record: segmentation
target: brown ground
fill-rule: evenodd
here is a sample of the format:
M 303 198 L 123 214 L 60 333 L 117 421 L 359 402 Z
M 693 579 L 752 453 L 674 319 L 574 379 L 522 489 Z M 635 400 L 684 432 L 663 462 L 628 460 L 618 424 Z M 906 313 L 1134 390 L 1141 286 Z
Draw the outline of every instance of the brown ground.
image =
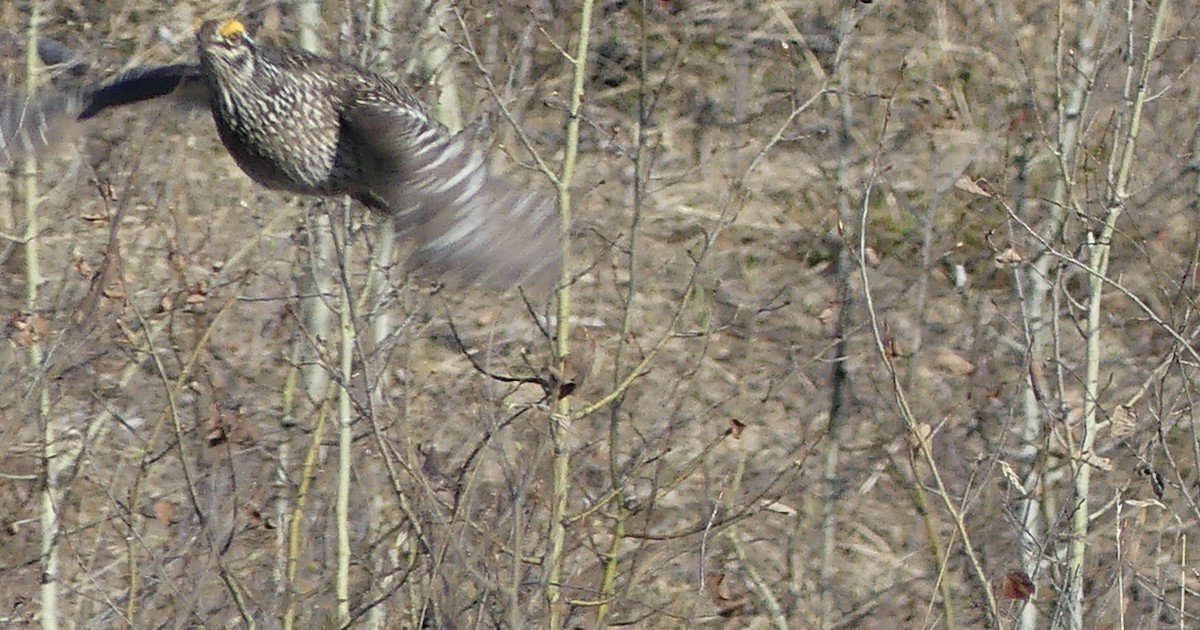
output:
M 1058 339 L 1043 356 L 1029 356 L 1023 305 L 1038 244 L 1015 218 L 1043 230 L 1059 180 L 1056 105 L 1075 79 L 1082 16 L 1048 1 L 857 4 L 850 38 L 839 35 L 840 1 L 647 3 L 648 179 L 636 200 L 638 2 L 599 2 L 574 198 L 573 368 L 588 374 L 569 400 L 579 410 L 607 394 L 666 335 L 671 335 L 620 401 L 566 427 L 571 470 L 562 579 L 569 627 L 595 627 L 598 603 L 608 603 L 607 623 L 652 628 L 818 627 L 826 596 L 832 627 L 943 627 L 947 595 L 960 628 L 985 625 L 986 599 L 929 466 L 919 461 L 873 333 L 858 265 L 840 294 L 838 260 L 843 233 L 857 246 L 862 208 L 867 208 L 868 280 L 882 338 L 917 423 L 932 428 L 936 467 L 1010 628 L 1023 602 L 1004 595 L 1005 575 L 1020 566 L 1022 492 L 1004 470 L 1024 479 L 1046 515 L 1035 537 L 1037 628 L 1065 625 L 1068 534 L 1075 503 L 1068 441 L 1082 440 L 1087 275 L 1077 265 L 1051 265 Z M 244 176 L 221 147 L 208 116 L 157 103 L 109 113 L 83 126 L 43 166 L 37 247 L 43 281 L 34 309 L 27 306 L 27 251 L 10 239 L 0 246 L 0 309 L 9 339 L 0 352 L 0 511 L 0 620 L 33 620 L 39 609 L 43 449 L 38 397 L 43 390 L 60 496 L 60 616 L 78 628 L 224 626 L 243 623 L 232 590 L 260 627 L 277 627 L 289 600 L 298 602 L 298 628 L 335 627 L 337 430 L 325 428 L 300 523 L 302 550 L 294 581 L 281 580 L 289 524 L 320 415 L 337 403 L 284 398 L 298 346 L 322 348 L 308 360 L 339 369 L 337 333 L 307 330 L 299 316 L 314 219 L 343 206 L 264 190 Z M 351 600 L 355 622 L 389 628 L 534 627 L 547 617 L 545 574 L 553 485 L 551 417 L 536 385 L 508 386 L 477 372 L 455 344 L 451 320 L 476 360 L 495 373 L 529 375 L 550 369 L 550 347 L 515 295 L 481 289 L 436 291 L 393 268 L 387 299 L 364 299 L 355 320 Z M 1196 238 L 1197 7 L 1184 3 L 1172 11 L 1147 79 L 1150 92 L 1108 276 L 1130 292 L 1105 288 L 1099 375 L 1101 432 L 1089 457 L 1108 459 L 1093 471 L 1084 583 L 1085 627 L 1190 627 L 1194 622 L 1196 487 L 1200 443 L 1192 414 L 1193 338 Z M 460 3 L 482 61 L 536 148 L 557 169 L 571 71 L 555 47 L 574 50 L 575 3 Z M 230 6 L 47 0 L 43 30 L 96 60 L 89 82 L 129 65 L 190 60 L 193 19 L 230 13 Z M 1083 261 L 1110 198 L 1110 163 L 1129 127 L 1124 5 L 1109 22 L 1097 79 L 1085 107 L 1069 217 L 1054 249 Z M 466 114 L 505 172 L 547 188 L 496 107 L 453 19 L 448 29 Z M 354 208 L 356 228 L 342 264 L 355 299 L 363 295 L 379 219 Z M 409 80 L 432 103 L 410 18 L 399 9 L 398 60 L 377 69 Z M 325 45 L 341 56 L 361 59 L 361 16 L 329 2 Z M 844 401 L 832 417 L 838 318 L 845 307 Z M 15 171 L 2 232 L 19 236 L 27 227 Z M 1131 28 L 1136 71 L 1150 33 L 1150 8 L 1136 5 Z M 624 525 L 612 595 L 599 591 L 617 522 Z M 259 38 L 293 42 L 295 17 L 284 10 L 279 28 Z M 961 175 L 987 180 L 996 198 L 952 186 Z M 22 4 L 0 9 L 5 30 L 23 29 Z M 392 336 L 373 341 L 370 322 L 388 311 Z M 843 38 L 847 87 L 839 99 L 835 54 Z M 823 563 L 823 514 L 830 509 L 834 547 Z M 1038 385 L 1031 426 L 1022 403 L 1032 374 Z M 1059 17 L 1066 48 L 1059 74 L 1054 68 Z M 277 15 L 243 11 L 253 29 Z M 45 351 L 45 370 L 31 366 L 31 345 Z M 1114 432 L 1130 401 L 1134 427 Z M 841 446 L 836 468 L 827 468 L 830 439 Z M 372 401 L 365 390 L 382 377 L 382 398 Z M 1158 473 L 1166 487 L 1159 503 L 1151 481 Z

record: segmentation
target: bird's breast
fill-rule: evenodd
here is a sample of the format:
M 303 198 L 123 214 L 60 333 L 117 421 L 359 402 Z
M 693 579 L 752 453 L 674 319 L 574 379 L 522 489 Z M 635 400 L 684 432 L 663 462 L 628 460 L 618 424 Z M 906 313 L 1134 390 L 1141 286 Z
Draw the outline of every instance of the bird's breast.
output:
M 268 187 L 307 194 L 329 195 L 350 192 L 350 183 L 361 169 L 354 158 L 342 145 L 339 132 L 340 122 L 334 102 L 322 93 L 318 86 L 295 83 L 278 83 L 250 93 L 251 98 L 239 98 L 239 91 L 230 89 L 220 91 L 214 103 L 214 118 L 222 141 L 241 168 L 254 180 Z

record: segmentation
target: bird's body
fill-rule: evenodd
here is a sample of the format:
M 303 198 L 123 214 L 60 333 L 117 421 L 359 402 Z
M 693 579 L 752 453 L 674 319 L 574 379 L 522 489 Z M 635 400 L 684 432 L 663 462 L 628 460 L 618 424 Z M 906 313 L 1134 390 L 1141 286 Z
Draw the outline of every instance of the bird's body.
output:
M 215 23 L 207 23 L 198 35 L 201 73 L 209 87 L 210 105 L 220 139 L 246 173 L 265 186 L 299 193 L 324 195 L 355 194 L 353 183 L 363 178 L 363 159 L 353 143 L 341 142 L 339 111 L 362 94 L 386 90 L 388 98 L 380 102 L 394 101 L 423 114 L 420 104 L 411 101 L 391 82 L 343 63 L 299 51 L 265 49 L 252 56 L 240 48 L 227 49 Z
M 391 214 L 413 242 L 416 263 L 442 272 L 501 285 L 554 281 L 559 263 L 557 214 L 548 199 L 489 175 L 479 154 L 437 122 L 411 92 L 379 75 L 351 64 L 297 50 L 260 47 L 247 35 L 240 21 L 204 22 L 197 34 L 200 65 L 177 65 L 138 71 L 94 92 L 81 118 L 89 118 L 108 108 L 159 97 L 185 86 L 206 96 L 221 141 L 244 172 L 265 187 L 311 195 L 348 195 L 372 208 Z

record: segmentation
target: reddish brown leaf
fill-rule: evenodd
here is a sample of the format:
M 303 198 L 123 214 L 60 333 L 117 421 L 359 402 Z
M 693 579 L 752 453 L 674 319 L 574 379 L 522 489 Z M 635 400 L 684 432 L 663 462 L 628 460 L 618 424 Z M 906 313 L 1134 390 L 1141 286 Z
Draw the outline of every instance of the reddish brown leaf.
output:
M 729 594 L 722 586 L 725 577 L 725 573 L 714 573 L 706 575 L 704 579 L 706 592 L 713 604 L 717 607 L 719 616 L 730 618 L 751 613 L 749 594 L 743 591 L 737 594 Z
M 176 521 L 177 511 L 177 507 L 172 503 L 165 500 L 159 500 L 154 503 L 153 508 L 154 518 L 160 523 L 165 526 L 169 525 Z
M 1002 590 L 1003 596 L 1007 599 L 1026 601 L 1036 593 L 1036 587 L 1026 573 L 1019 569 L 1009 570 L 1004 579 Z
M 202 286 L 192 287 L 185 300 L 186 304 L 193 305 L 204 303 L 208 299 L 209 295 L 206 289 Z
M 721 585 L 725 577 L 725 573 L 710 573 L 704 576 L 705 590 L 711 600 L 715 603 L 725 599 L 721 592 Z
M 892 334 L 889 323 L 885 319 L 881 333 L 885 349 L 889 357 L 896 358 L 904 357 L 906 354 L 903 344 Z

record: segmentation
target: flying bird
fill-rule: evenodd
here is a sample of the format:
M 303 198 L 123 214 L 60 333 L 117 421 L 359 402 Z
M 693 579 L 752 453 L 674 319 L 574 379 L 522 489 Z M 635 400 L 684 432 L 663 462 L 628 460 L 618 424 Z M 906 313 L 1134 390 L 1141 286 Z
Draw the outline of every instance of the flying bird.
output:
M 255 182 L 272 189 L 317 196 L 348 196 L 395 219 L 399 232 L 411 245 L 410 265 L 444 275 L 496 286 L 554 286 L 561 266 L 559 217 L 551 197 L 488 172 L 482 155 L 461 135 L 454 135 L 433 118 L 414 93 L 387 78 L 348 62 L 295 49 L 262 46 L 249 35 L 240 20 L 205 21 L 196 34 L 200 63 L 138 68 L 85 95 L 80 119 L 90 119 L 109 109 L 170 95 L 207 104 L 222 142 L 241 169 Z

